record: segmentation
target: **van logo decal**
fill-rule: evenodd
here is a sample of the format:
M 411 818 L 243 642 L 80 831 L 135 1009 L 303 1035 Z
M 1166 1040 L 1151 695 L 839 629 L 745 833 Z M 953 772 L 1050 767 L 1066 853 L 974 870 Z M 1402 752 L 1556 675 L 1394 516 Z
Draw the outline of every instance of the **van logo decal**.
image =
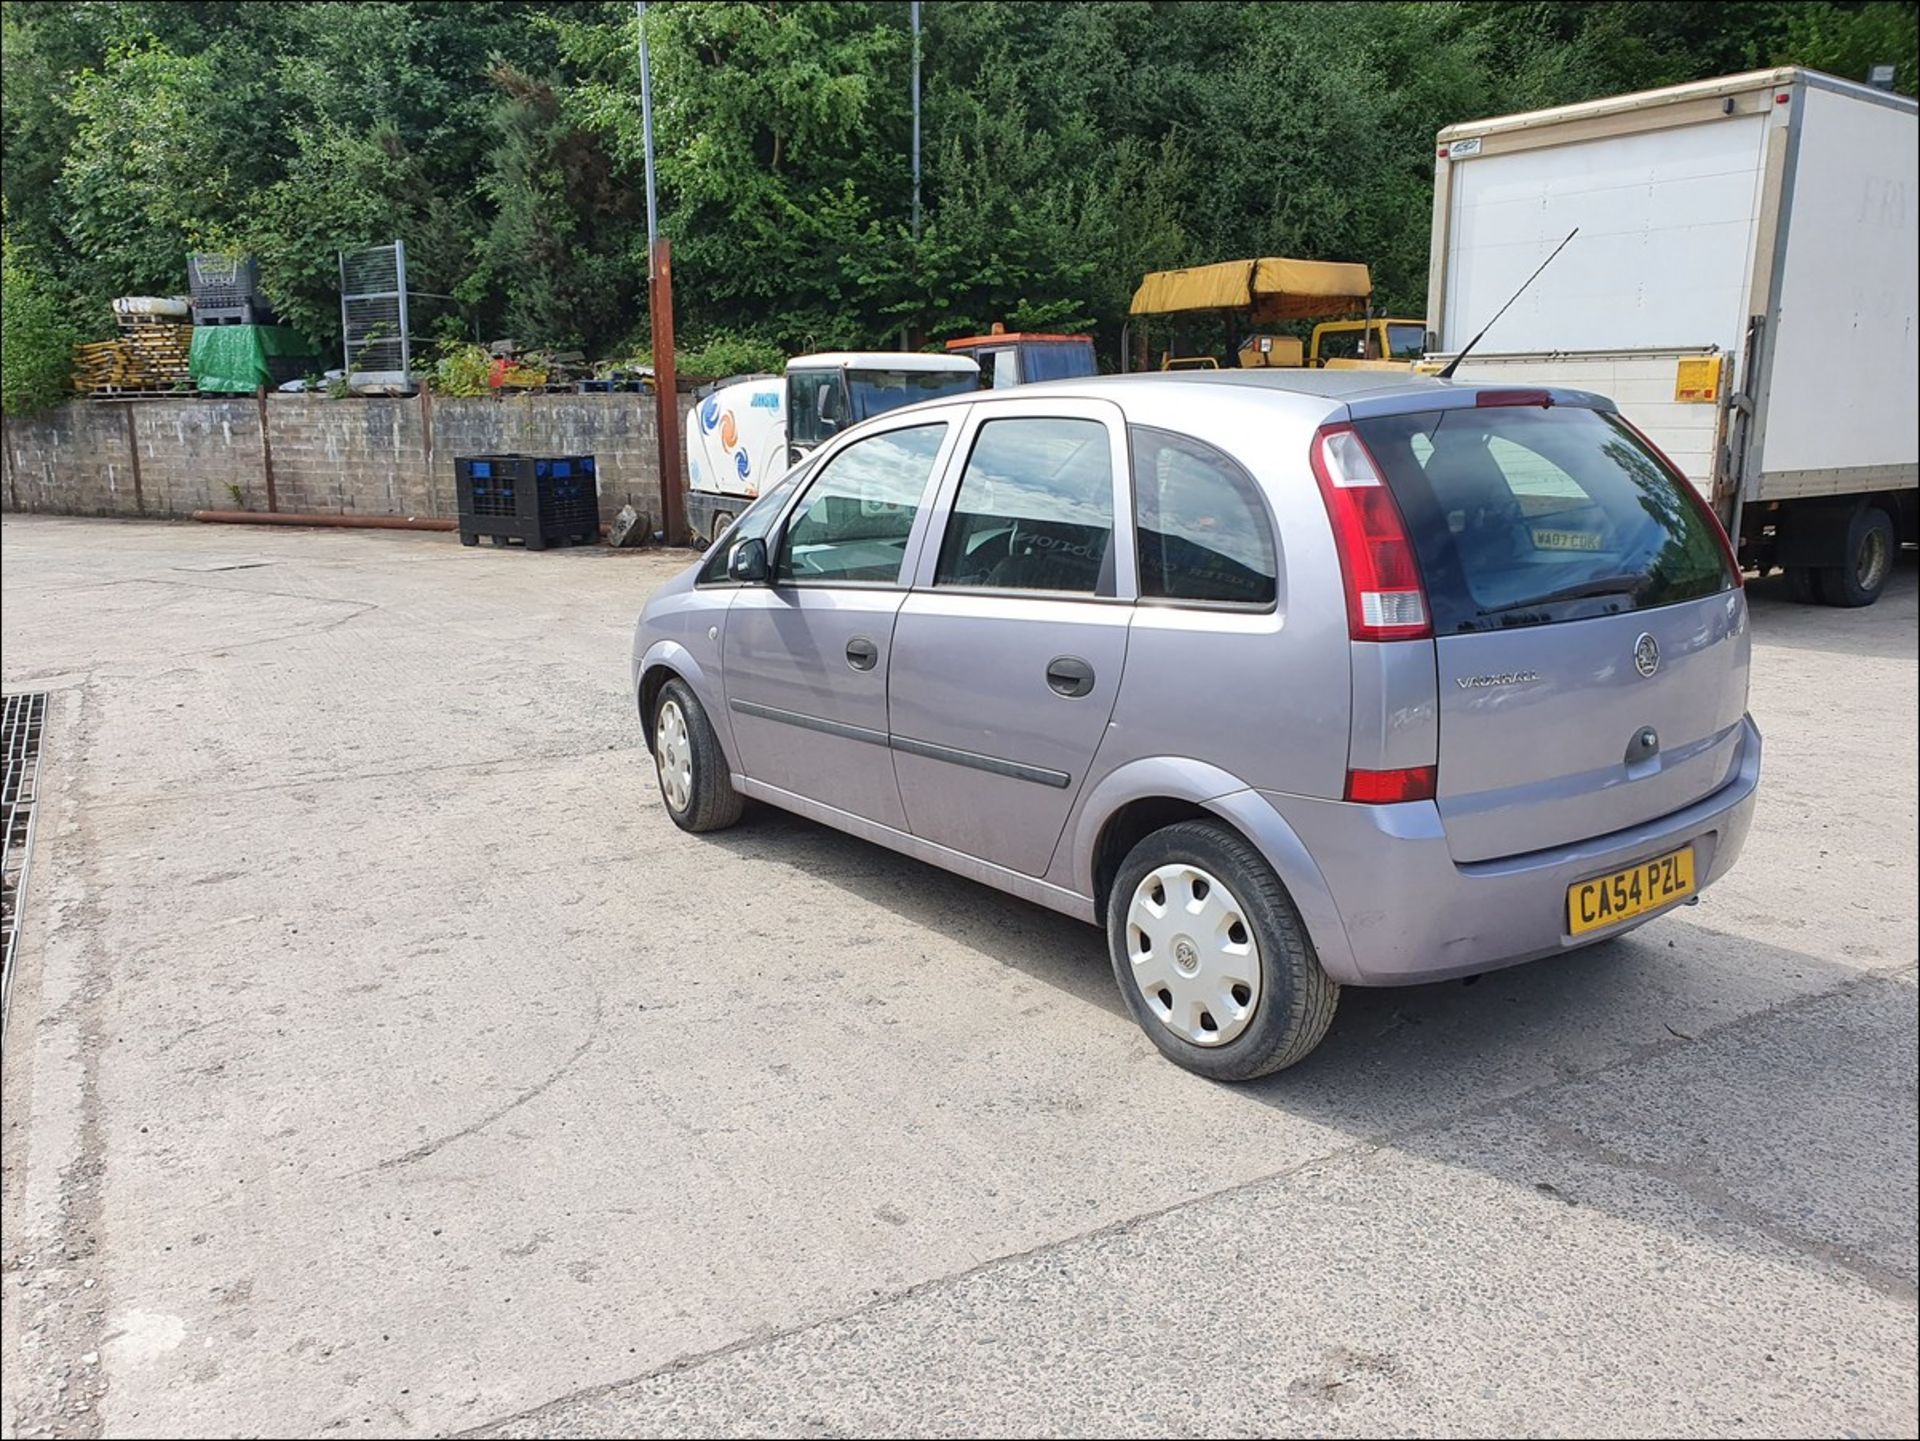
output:
M 1502 687 L 1532 682 L 1541 679 L 1537 671 L 1528 670 L 1515 672 L 1498 673 L 1456 678 L 1456 685 L 1463 690 L 1469 690 Z
M 1643 632 L 1636 640 L 1633 655 L 1635 667 L 1642 677 L 1652 677 L 1660 667 L 1660 651 L 1657 642 L 1650 633 Z

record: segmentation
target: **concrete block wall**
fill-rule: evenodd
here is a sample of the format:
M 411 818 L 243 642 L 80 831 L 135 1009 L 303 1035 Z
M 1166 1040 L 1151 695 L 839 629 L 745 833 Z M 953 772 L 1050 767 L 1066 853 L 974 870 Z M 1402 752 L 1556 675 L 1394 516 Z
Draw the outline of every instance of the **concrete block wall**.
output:
M 184 516 L 197 509 L 269 509 L 267 478 L 270 459 L 275 505 L 282 512 L 441 516 L 455 515 L 454 458 L 483 453 L 594 454 L 604 521 L 630 502 L 660 521 L 653 400 L 634 394 L 330 399 L 273 393 L 266 398 L 264 447 L 259 399 L 202 397 L 117 403 L 77 401 L 40 416 L 6 418 L 0 453 L 0 508 L 74 514 Z
M 121 443 L 124 451 L 125 418 L 130 416 L 139 458 L 140 492 L 147 514 L 182 517 L 197 509 L 267 509 L 257 401 L 248 397 L 229 399 L 189 399 L 122 404 L 74 403 L 65 409 L 108 412 L 106 444 L 111 451 L 113 422 L 120 419 Z M 130 503 L 106 513 L 135 513 Z M 118 498 L 128 503 L 132 493 L 122 490 Z M 96 514 L 103 508 L 85 507 Z

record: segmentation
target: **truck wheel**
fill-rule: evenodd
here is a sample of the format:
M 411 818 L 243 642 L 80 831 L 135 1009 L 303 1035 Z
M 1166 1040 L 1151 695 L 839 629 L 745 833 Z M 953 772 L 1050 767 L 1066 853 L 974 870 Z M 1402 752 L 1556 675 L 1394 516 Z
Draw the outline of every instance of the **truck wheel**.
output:
M 1885 511 L 1868 505 L 1853 513 L 1847 528 L 1845 554 L 1849 563 L 1823 569 L 1818 580 L 1821 596 L 1827 604 L 1842 607 L 1861 607 L 1873 604 L 1879 597 L 1891 572 L 1893 560 L 1898 548 L 1893 521 Z
M 1802 604 L 1824 604 L 1818 568 L 1806 566 L 1791 566 L 1784 568 L 1788 590 L 1793 600 Z
M 709 544 L 717 542 L 734 522 L 734 514 L 721 510 L 714 515 L 710 534 L 707 538 Z
M 1244 837 L 1213 822 L 1182 822 L 1152 833 L 1135 846 L 1119 869 L 1108 901 L 1106 921 L 1112 965 L 1128 1011 L 1162 1053 L 1185 1069 L 1218 1081 L 1247 1081 L 1293 1065 L 1317 1047 L 1331 1023 L 1340 988 L 1322 969 L 1296 910 L 1276 874 Z

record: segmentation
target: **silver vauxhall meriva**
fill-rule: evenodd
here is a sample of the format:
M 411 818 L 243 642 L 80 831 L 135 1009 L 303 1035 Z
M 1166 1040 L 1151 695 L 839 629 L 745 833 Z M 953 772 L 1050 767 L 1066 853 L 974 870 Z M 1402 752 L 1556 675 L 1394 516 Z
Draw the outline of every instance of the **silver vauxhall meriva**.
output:
M 1745 596 L 1722 529 L 1685 481 L 1604 399 L 1578 392 L 1500 389 L 1374 372 L 1221 372 L 1074 381 L 948 398 L 896 411 L 828 440 L 748 509 L 704 558 L 649 599 L 634 635 L 632 686 L 669 814 L 691 832 L 731 824 L 751 796 L 1100 924 L 1126 1005 L 1166 1056 L 1215 1079 L 1248 1079 L 1299 1061 L 1327 1032 L 1341 985 L 1402 985 L 1479 972 L 1613 938 L 1695 895 L 1735 863 L 1751 820 L 1762 747 L 1746 710 L 1750 647 Z

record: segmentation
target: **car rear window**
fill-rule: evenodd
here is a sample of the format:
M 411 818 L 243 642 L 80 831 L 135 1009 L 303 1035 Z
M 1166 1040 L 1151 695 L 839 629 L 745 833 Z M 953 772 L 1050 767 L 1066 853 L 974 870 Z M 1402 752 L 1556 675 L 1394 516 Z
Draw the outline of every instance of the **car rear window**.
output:
M 1712 594 L 1734 583 L 1711 518 L 1686 481 L 1660 460 L 1616 415 L 1580 407 L 1494 406 L 1416 412 L 1364 420 L 1355 425 L 1399 503 L 1416 551 L 1437 634 L 1526 626 L 1662 606 Z

